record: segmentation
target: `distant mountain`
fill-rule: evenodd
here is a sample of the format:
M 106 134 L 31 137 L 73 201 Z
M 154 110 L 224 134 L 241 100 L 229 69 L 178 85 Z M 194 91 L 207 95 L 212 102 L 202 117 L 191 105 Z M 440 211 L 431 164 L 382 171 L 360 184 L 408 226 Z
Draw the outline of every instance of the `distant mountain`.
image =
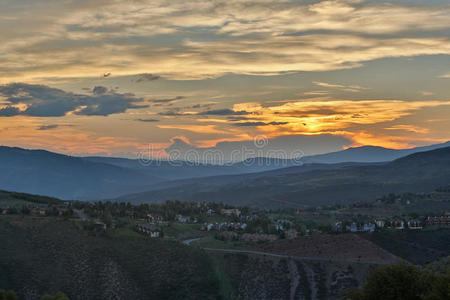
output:
M 162 181 L 160 178 L 141 172 L 107 164 L 92 162 L 82 158 L 63 155 L 40 150 L 26 150 L 18 148 L 0 147 L 0 189 L 35 194 L 57 197 L 63 199 L 96 199 L 117 196 L 123 194 L 134 192 L 143 186 L 147 186 Z
M 388 162 L 414 153 L 428 151 L 441 148 L 448 147 L 450 146 L 450 140 L 449 142 L 422 147 L 417 147 L 409 149 L 391 149 L 380 147 L 370 146 L 356 147 L 336 152 L 311 156 L 307 156 L 302 159 L 303 162 L 325 163 L 358 162 L 365 162 L 369 163 L 374 162 Z
M 441 148 L 450 146 L 450 142 L 446 143 L 416 148 L 397 150 L 371 146 L 357 147 L 331 153 L 311 156 L 306 156 L 300 159 L 285 159 L 265 157 L 260 157 L 250 158 L 243 161 L 225 165 L 217 165 L 205 164 L 182 161 L 151 160 L 144 162 L 134 159 L 115 158 L 103 157 L 86 157 L 85 159 L 92 162 L 104 163 L 126 168 L 142 171 L 148 174 L 168 180 L 174 180 L 215 176 L 226 175 L 232 175 L 263 172 L 273 170 L 296 166 L 300 166 L 306 163 L 333 164 L 352 162 L 362 163 L 387 162 L 413 153 Z
M 205 178 L 179 184 L 176 188 L 172 187 L 162 187 L 158 190 L 121 197 L 118 201 L 145 202 L 157 202 L 172 199 L 191 201 L 214 201 L 237 205 L 247 205 L 259 207 L 277 208 L 284 207 L 301 207 L 309 205 L 318 205 L 340 203 L 351 203 L 357 201 L 371 201 L 378 197 L 389 193 L 410 192 L 423 192 L 433 190 L 440 186 L 446 186 L 450 184 L 450 147 L 430 151 L 416 153 L 389 163 L 365 164 L 348 164 L 326 165 L 309 164 L 256 174 L 221 177 Z
M 450 143 L 403 150 L 397 150 L 374 147 L 366 147 L 352 148 L 334 153 L 305 157 L 300 160 L 295 160 L 259 157 L 228 165 L 213 165 L 179 161 L 152 160 L 144 162 L 139 160 L 103 157 L 75 157 L 63 155 L 41 150 L 27 150 L 18 148 L 0 147 L 0 189 L 57 197 L 63 199 L 95 200 L 100 199 L 113 198 L 128 194 L 143 192 L 156 189 L 169 188 L 185 184 L 198 184 L 195 179 L 208 177 L 207 182 L 221 185 L 234 180 L 247 180 L 264 176 L 273 176 L 287 172 L 294 173 L 323 169 L 334 169 L 350 165 L 346 162 L 362 163 L 386 161 L 419 151 L 443 147 Z M 249 176 L 233 177 L 227 176 L 248 174 Z M 274 171 L 273 175 L 261 173 Z

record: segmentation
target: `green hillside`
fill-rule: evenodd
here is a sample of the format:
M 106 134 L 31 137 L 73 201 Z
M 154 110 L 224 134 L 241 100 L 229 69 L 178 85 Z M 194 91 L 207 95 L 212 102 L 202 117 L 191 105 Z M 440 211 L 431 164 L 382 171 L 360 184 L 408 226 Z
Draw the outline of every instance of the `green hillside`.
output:
M 7 206 L 16 207 L 20 207 L 25 204 L 60 204 L 64 202 L 61 200 L 56 198 L 30 194 L 13 192 L 4 191 L 0 190 L 0 207 L 9 207 Z
M 70 299 L 215 299 L 219 289 L 219 285 L 208 257 L 202 250 L 184 245 L 175 241 L 149 239 L 128 235 L 95 236 L 79 228 L 76 222 L 59 220 L 54 218 L 9 217 L 5 216 L 0 218 L 0 289 L 15 290 L 21 298 L 36 299 L 39 295 L 52 294 L 61 291 L 68 295 Z

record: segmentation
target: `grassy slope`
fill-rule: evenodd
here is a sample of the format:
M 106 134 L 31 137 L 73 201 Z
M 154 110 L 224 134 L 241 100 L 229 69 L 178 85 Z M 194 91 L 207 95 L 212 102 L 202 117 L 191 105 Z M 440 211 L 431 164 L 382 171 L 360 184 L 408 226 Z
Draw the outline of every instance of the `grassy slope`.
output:
M 12 192 L 4 191 L 0 190 L 0 207 L 5 206 L 11 206 L 20 207 L 24 204 L 28 204 L 32 203 L 37 204 L 60 204 L 64 202 L 59 199 L 50 197 L 35 195 L 23 193 Z
M 217 299 L 219 283 L 209 257 L 201 250 L 173 241 L 154 240 L 126 233 L 96 237 L 79 230 L 73 221 L 65 221 L 49 218 L 0 217 L 0 275 L 0 288 L 14 289 L 24 296 L 34 297 L 47 293 L 53 294 L 60 289 L 72 298 L 78 297 L 102 299 L 108 298 L 143 299 Z

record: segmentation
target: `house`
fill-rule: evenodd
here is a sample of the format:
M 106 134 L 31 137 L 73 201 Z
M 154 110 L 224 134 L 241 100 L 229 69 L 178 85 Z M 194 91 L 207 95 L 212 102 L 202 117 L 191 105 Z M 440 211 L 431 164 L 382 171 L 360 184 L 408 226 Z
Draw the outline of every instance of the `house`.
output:
M 347 230 L 351 232 L 374 232 L 376 227 L 375 228 L 375 224 L 369 223 L 359 224 L 354 222 L 349 226 L 347 226 Z
M 445 215 L 441 216 L 437 216 L 427 217 L 426 221 L 426 225 L 434 226 L 438 226 L 445 227 L 450 226 L 450 215 Z
M 241 213 L 242 212 L 238 209 L 234 208 L 235 209 L 221 209 L 221 214 L 225 216 L 237 216 L 239 217 Z
M 383 220 L 375 220 L 376 227 L 379 228 L 384 228 L 385 226 L 385 221 Z
M 396 222 L 395 220 L 395 229 L 400 230 L 404 229 L 405 228 L 404 223 L 405 222 L 401 220 L 397 220 Z
M 344 228 L 343 229 L 343 225 L 342 221 L 337 221 L 336 223 L 335 221 L 334 231 L 337 232 L 342 232 Z
M 152 223 L 162 223 L 164 220 L 162 216 L 154 214 L 147 214 L 145 220 L 147 221 L 145 222 Z
M 214 215 L 215 213 L 216 212 L 212 209 L 210 207 L 207 211 L 207 215 L 210 216 Z
M 93 225 L 94 227 L 94 231 L 101 231 L 105 232 L 107 229 L 107 225 L 104 223 L 100 221 L 96 221 L 96 223 L 95 221 Z
M 291 228 L 292 224 L 292 222 L 288 220 L 276 220 L 275 225 L 275 229 L 279 231 L 283 231 Z
M 59 216 L 61 216 L 67 214 L 69 210 L 67 209 L 69 208 L 63 207 L 57 207 L 56 210 L 57 208 L 57 212 Z
M 41 207 L 35 207 L 30 210 L 30 215 L 39 216 L 45 216 L 47 214 L 46 209 L 47 208 Z
M 415 219 L 411 219 L 413 220 L 409 220 L 407 223 L 409 229 L 423 229 L 423 222 L 421 220 Z
M 135 230 L 136 228 L 136 231 L 144 235 L 150 236 L 152 238 L 156 238 L 163 237 L 163 232 L 161 228 L 150 224 L 137 224 Z
M 398 230 L 400 230 L 404 229 L 404 225 L 405 225 L 403 220 L 390 220 L 392 221 L 387 221 L 385 226 L 389 228 L 394 228 Z
M 358 232 L 358 227 L 356 223 L 354 222 L 350 225 L 349 230 L 351 232 Z
M 375 224 L 369 223 L 368 224 L 364 224 L 362 230 L 362 231 L 367 232 L 374 232 L 375 230 Z
M 190 217 L 188 216 L 184 216 L 179 214 L 177 215 L 176 215 L 175 219 L 177 222 L 184 223 L 189 223 L 190 221 Z

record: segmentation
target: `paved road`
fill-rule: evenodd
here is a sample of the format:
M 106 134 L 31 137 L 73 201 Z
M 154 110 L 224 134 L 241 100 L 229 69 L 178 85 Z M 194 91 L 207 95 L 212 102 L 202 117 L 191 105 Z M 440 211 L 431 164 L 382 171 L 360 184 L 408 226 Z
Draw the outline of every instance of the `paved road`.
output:
M 190 239 L 182 241 L 184 244 L 189 245 L 193 242 L 200 240 L 202 238 L 192 238 L 194 239 Z
M 383 262 L 361 261 L 357 260 L 335 259 L 325 258 L 313 257 L 293 256 L 278 254 L 271 253 L 259 251 L 247 250 L 228 249 L 210 248 L 203 248 L 204 250 L 214 252 L 230 253 L 239 254 L 251 254 L 267 256 L 281 258 L 285 258 L 301 260 L 319 261 L 334 262 L 354 263 L 369 264 L 375 264 L 379 265 L 392 264 L 388 262 Z

